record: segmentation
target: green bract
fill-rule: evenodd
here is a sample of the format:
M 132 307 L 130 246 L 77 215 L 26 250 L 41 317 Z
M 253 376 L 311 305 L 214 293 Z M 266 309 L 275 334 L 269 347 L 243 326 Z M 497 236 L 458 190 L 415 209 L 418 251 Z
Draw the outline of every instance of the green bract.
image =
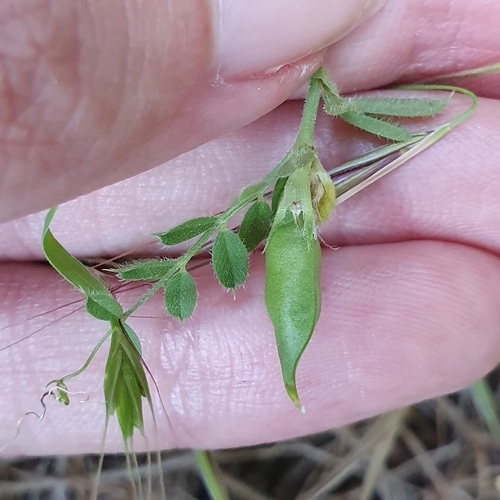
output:
M 270 238 L 274 232 L 291 213 L 296 220 L 300 215 L 302 222 L 303 231 L 307 238 L 312 239 L 316 233 L 316 223 L 311 191 L 311 163 L 295 170 L 290 176 L 285 184 L 270 232 Z
M 112 320 L 111 325 L 111 344 L 105 371 L 104 390 L 107 418 L 116 413 L 123 437 L 126 441 L 130 441 L 135 428 L 143 432 L 142 398 L 146 399 L 151 406 L 151 397 L 147 381 L 141 360 L 137 336 L 130 327 L 117 320 Z

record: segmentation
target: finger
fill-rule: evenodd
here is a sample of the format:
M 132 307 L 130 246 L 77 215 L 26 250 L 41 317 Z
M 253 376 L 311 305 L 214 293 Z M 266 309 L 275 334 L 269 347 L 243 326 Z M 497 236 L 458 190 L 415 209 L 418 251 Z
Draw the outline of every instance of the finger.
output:
M 306 79 L 318 64 L 318 56 L 306 57 L 339 38 L 378 8 L 380 0 L 298 2 L 289 10 L 283 0 L 252 2 L 178 0 L 142 2 L 138 0 L 101 2 L 88 0 L 58 2 L 56 9 L 51 1 L 7 0 L 0 7 L 1 100 L 0 131 L 0 221 L 41 209 L 122 179 L 157 165 L 224 132 L 238 128 L 264 114 L 281 102 Z M 299 22 L 302 30 L 291 37 Z M 289 65 L 280 72 L 272 67 Z
M 4 220 L 54 204 L 149 168 L 218 135 L 248 123 L 279 103 L 308 76 L 314 65 L 313 60 L 284 69 L 277 75 L 262 79 L 233 81 L 230 85 L 213 85 L 212 43 L 203 43 L 206 10 L 196 8 L 193 17 L 185 12 L 186 22 L 177 22 L 176 16 L 164 16 L 164 10 L 155 3 L 150 3 L 126 24 L 131 30 L 138 22 L 139 28 L 130 33 L 134 43 L 130 53 L 114 54 L 124 37 L 123 30 L 111 35 L 112 44 L 108 43 L 109 31 L 105 22 L 110 16 L 96 12 L 83 17 L 82 29 L 73 28 L 76 17 L 71 10 L 59 8 L 45 45 L 61 41 L 52 52 L 63 51 L 55 60 L 61 65 L 32 65 L 33 71 L 28 71 L 30 58 L 18 67 L 16 58 L 9 72 L 15 84 L 5 83 L 13 92 L 4 92 L 5 149 L 2 160 L 3 174 L 0 218 Z M 435 9 L 414 0 L 391 2 L 378 17 L 388 16 L 387 23 L 376 24 L 368 31 L 357 30 L 358 35 L 332 55 L 331 72 L 344 91 L 371 87 L 403 78 L 411 80 L 464 68 L 464 60 L 471 67 L 498 60 L 497 37 L 492 36 L 497 6 L 484 0 L 471 6 L 464 0 L 449 5 L 445 0 L 433 3 Z M 73 39 L 80 32 L 89 33 L 87 62 L 84 67 L 87 80 L 80 82 L 72 67 L 66 68 L 64 62 L 75 60 L 73 48 L 81 43 Z M 318 33 L 316 48 L 340 35 L 344 27 L 344 19 L 336 13 L 331 17 L 322 12 L 323 19 L 333 19 L 329 36 L 322 30 L 304 28 L 301 32 Z M 281 12 L 279 26 L 290 26 L 292 30 L 306 19 L 317 20 L 317 16 L 303 16 L 302 11 L 285 9 L 285 14 L 293 16 L 284 23 Z M 29 34 L 41 21 L 40 11 L 33 9 L 34 17 L 20 16 L 32 23 L 15 29 Z M 194 42 L 177 47 L 187 37 L 175 35 L 177 27 L 186 25 L 196 34 Z M 155 25 L 167 26 L 170 20 L 174 29 L 143 30 L 150 18 L 166 20 Z M 46 83 L 47 93 L 30 92 L 34 71 L 41 82 L 34 90 Z M 12 45 L 20 52 L 32 53 L 28 35 L 26 42 Z M 121 3 L 112 17 L 120 28 L 119 20 L 127 17 Z M 429 57 L 429 45 L 418 40 L 434 40 L 436 57 Z M 283 47 L 284 61 L 301 55 Z M 52 75 L 58 72 L 67 76 L 54 87 Z M 490 89 L 500 88 L 497 77 L 492 77 L 486 85 Z M 188 53 L 201 38 L 201 55 Z M 264 43 L 268 49 L 270 40 L 258 33 L 256 44 Z M 298 37 L 279 37 L 280 31 L 273 30 L 271 34 L 281 40 L 294 40 Z M 453 27 L 461 44 L 450 43 Z M 394 30 L 395 23 L 401 21 L 410 29 Z M 436 18 L 451 29 L 435 29 Z M 352 46 L 366 48 L 366 59 L 359 50 L 351 50 Z M 8 20 L 10 2 L 1 14 Z M 128 81 L 125 93 L 119 90 L 120 83 Z M 130 73 L 121 77 L 116 65 Z M 183 77 L 170 81 L 173 72 Z M 388 59 L 386 55 L 394 52 L 398 57 Z M 34 104 L 29 102 L 40 94 L 41 98 Z M 101 30 L 93 29 L 94 19 Z M 96 65 L 101 69 L 94 79 Z M 192 3 L 184 2 L 188 12 Z M 365 73 L 367 60 L 371 71 Z M 418 26 L 419 38 L 413 36 Z M 10 53 L 4 59 L 11 62 Z M 34 130 L 42 137 L 34 137 Z
M 192 217 L 212 214 L 224 209 L 243 187 L 257 181 L 279 162 L 293 142 L 300 117 L 301 104 L 288 103 L 252 125 L 182 156 L 162 167 L 62 206 L 54 222 L 54 232 L 70 251 L 80 256 L 114 256 L 124 251 L 149 252 L 160 251 L 159 247 L 136 248 L 151 240 L 150 234 L 163 231 Z M 322 237 L 331 245 L 367 244 L 417 239 L 444 239 L 481 247 L 500 254 L 499 220 L 500 208 L 497 193 L 499 146 L 495 133 L 500 127 L 500 103 L 483 98 L 477 111 L 466 123 L 455 129 L 446 137 L 387 177 L 338 207 L 328 224 L 322 227 Z M 330 167 L 367 151 L 375 140 L 350 128 L 324 118 L 319 121 L 317 139 L 324 166 Z M 1 226 L 0 253 L 4 258 L 27 259 L 41 257 L 40 240 L 43 217 L 38 215 Z M 451 115 L 460 109 L 452 108 Z
M 195 274 L 200 296 L 193 318 L 182 324 L 165 318 L 160 297 L 147 304 L 131 322 L 143 341 L 145 359 L 158 385 L 170 422 L 170 426 L 155 394 L 155 405 L 159 429 L 156 443 L 149 428 L 150 443 L 162 448 L 191 446 L 196 448 L 229 447 L 284 439 L 337 426 L 467 386 L 490 370 L 498 361 L 500 312 L 496 304 L 500 289 L 500 265 L 496 256 L 458 244 L 431 242 L 411 242 L 324 250 L 322 316 L 298 369 L 298 389 L 307 413 L 301 414 L 288 399 L 284 391 L 272 329 L 264 310 L 262 258 L 253 258 L 249 282 L 233 296 L 222 292 L 207 267 Z M 77 369 L 106 329 L 105 324 L 78 314 L 53 322 L 67 310 L 61 309 L 26 322 L 40 307 L 41 312 L 65 304 L 77 295 L 43 266 L 3 266 L 2 276 L 9 278 L 3 294 L 2 322 L 12 325 L 1 332 L 4 344 L 48 324 L 47 328 L 29 339 L 0 352 L 2 380 L 7 381 L 2 390 L 2 443 L 10 438 L 18 416 L 35 409 L 46 382 Z M 84 453 L 98 451 L 104 419 L 102 388 L 103 351 L 82 376 L 69 382 L 70 389 L 88 391 L 91 400 L 81 406 L 76 396 L 69 407 L 50 405 L 46 421 L 25 420 L 19 437 L 6 452 L 14 454 Z M 106 447 L 110 452 L 123 447 L 116 426 L 112 426 Z M 129 303 L 133 294 L 119 294 L 122 303 Z
M 342 92 L 350 92 L 380 87 L 396 82 L 416 82 L 500 62 L 500 40 L 497 34 L 496 20 L 500 17 L 500 4 L 486 0 L 481 0 L 473 5 L 466 0 L 435 0 L 431 2 L 390 0 L 378 15 L 373 17 L 331 48 L 323 63 Z M 500 98 L 500 75 L 477 79 L 463 78 L 456 82 L 470 87 L 481 95 L 494 98 Z

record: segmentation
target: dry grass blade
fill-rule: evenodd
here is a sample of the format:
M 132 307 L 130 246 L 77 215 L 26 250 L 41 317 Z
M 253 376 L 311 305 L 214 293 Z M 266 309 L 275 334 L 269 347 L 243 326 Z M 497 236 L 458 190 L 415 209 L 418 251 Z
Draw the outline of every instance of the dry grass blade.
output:
M 408 447 L 414 454 L 422 469 L 432 482 L 436 490 L 442 498 L 447 498 L 451 489 L 446 480 L 427 453 L 420 440 L 409 430 L 405 427 L 403 427 L 400 434 L 402 439 Z
M 406 410 L 398 410 L 377 418 L 360 443 L 353 443 L 353 447 L 349 454 L 323 478 L 321 482 L 299 496 L 297 500 L 316 500 L 335 488 L 351 476 L 362 471 L 368 471 L 366 477 L 366 487 L 363 487 L 363 494 L 366 495 L 373 490 L 373 486 L 381 470 L 391 444 L 397 436 L 397 430 Z
M 381 426 L 383 426 L 380 442 L 376 444 L 370 460 L 369 465 L 364 477 L 362 490 L 360 496 L 360 500 L 369 500 L 374 492 L 377 481 L 382 472 L 385 468 L 387 459 L 393 447 L 394 443 L 398 436 L 403 419 L 404 421 L 405 410 L 396 410 L 381 417 Z

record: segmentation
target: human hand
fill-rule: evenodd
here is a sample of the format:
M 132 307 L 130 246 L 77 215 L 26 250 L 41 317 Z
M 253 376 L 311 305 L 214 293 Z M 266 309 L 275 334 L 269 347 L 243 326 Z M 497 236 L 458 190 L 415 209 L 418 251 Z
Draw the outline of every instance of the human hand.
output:
M 264 310 L 262 257 L 255 255 L 247 287 L 237 291 L 237 300 L 221 292 L 208 270 L 195 275 L 201 298 L 193 319 L 181 325 L 164 317 L 160 299 L 147 305 L 135 323 L 144 342 L 145 358 L 159 386 L 173 429 L 166 426 L 159 406 L 159 446 L 226 447 L 287 438 L 332 427 L 465 386 L 486 373 L 498 360 L 500 312 L 496 302 L 500 291 L 500 238 L 496 179 L 500 149 L 494 135 L 499 126 L 499 76 L 475 82 L 482 103 L 474 117 L 420 157 L 342 206 L 321 234 L 327 243 L 341 246 L 339 250 L 324 249 L 322 317 L 298 369 L 299 392 L 308 412 L 303 416 L 294 408 L 283 390 L 271 327 Z M 155 170 L 62 206 L 55 230 L 67 248 L 82 255 L 109 255 L 140 244 L 143 234 L 165 229 L 189 217 L 218 211 L 243 186 L 259 178 L 290 145 L 300 116 L 300 103 L 289 102 L 247 127 L 214 141 Z M 500 8 L 487 3 L 435 1 L 435 9 L 416 1 L 389 2 L 382 12 L 326 52 L 324 63 L 343 92 L 368 89 L 396 81 L 412 81 L 500 60 L 500 44 L 494 35 Z M 4 391 L 2 410 L 10 419 L 31 409 L 40 388 L 33 383 L 33 373 L 42 383 L 78 367 L 103 333 L 100 323 L 74 313 L 27 340 L 2 352 L 4 377 L 13 389 Z M 98 362 L 74 382 L 71 389 L 86 389 L 92 398 L 86 404 L 60 408 L 52 406 L 43 425 L 26 423 L 11 450 L 32 453 L 84 452 L 97 450 L 104 416 L 101 389 L 102 372 Z M 52 315 L 27 322 L 37 311 L 47 311 L 73 300 L 68 285 L 43 266 L 28 263 L 3 266 L 5 323 L 15 325 L 3 331 L 5 344 L 52 321 Z M 320 122 L 320 139 L 326 166 L 359 153 L 370 140 L 343 127 L 332 127 L 327 119 Z M 2 254 L 23 259 L 38 253 L 39 217 L 35 216 L 3 226 Z M 122 445 L 118 433 L 111 433 L 107 447 L 116 450 Z
M 52 3 L 30 0 L 6 0 L 0 8 L 1 37 L 0 130 L 2 141 L 0 152 L 0 222 L 46 208 L 147 170 L 203 143 L 252 122 L 280 104 L 319 67 L 321 49 L 340 38 L 380 7 L 384 0 L 298 1 L 291 10 L 286 0 L 244 2 L 205 0 L 124 1 L 117 0 L 102 2 L 90 0 Z

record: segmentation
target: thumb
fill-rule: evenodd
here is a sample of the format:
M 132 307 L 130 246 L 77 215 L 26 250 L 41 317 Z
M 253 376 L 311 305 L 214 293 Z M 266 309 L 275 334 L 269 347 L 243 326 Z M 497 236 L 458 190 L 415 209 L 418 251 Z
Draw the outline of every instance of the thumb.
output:
M 315 70 L 315 56 L 284 68 L 277 74 L 277 68 L 316 52 L 339 38 L 380 6 L 380 0 L 296 0 L 291 8 L 288 0 L 109 0 L 3 0 L 0 10 L 0 221 L 20 216 L 69 199 L 151 168 L 218 135 L 240 127 L 256 119 L 280 103 Z
M 261 73 L 297 60 L 307 55 L 318 51 L 335 42 L 357 25 L 376 11 L 384 4 L 386 0 L 353 0 L 349 1 L 315 0 L 304 0 L 294 1 L 292 5 L 289 0 L 253 0 L 249 2 L 242 0 L 221 0 L 217 9 L 219 54 L 220 69 L 223 75 L 245 75 Z

